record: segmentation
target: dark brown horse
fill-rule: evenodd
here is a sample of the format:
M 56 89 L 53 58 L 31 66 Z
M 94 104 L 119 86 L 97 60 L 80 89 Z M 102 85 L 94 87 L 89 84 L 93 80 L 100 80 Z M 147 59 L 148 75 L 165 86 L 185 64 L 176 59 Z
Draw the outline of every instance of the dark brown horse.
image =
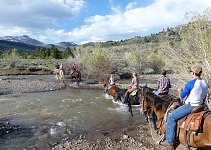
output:
M 185 128 L 178 128 L 181 127 L 181 124 L 178 124 L 177 129 L 178 132 L 177 133 L 176 141 L 174 145 L 174 149 L 176 149 L 179 145 L 180 143 L 184 145 L 189 147 L 202 148 L 211 148 L 211 115 L 207 115 L 204 119 L 201 132 L 194 133 L 189 131 L 189 135 L 188 146 L 187 143 L 187 138 L 184 137 L 188 136 L 186 135 L 187 132 L 183 129 Z M 150 108 L 152 108 L 157 116 L 158 118 L 158 126 L 162 137 L 165 137 L 166 123 L 166 110 L 167 112 L 171 109 L 177 109 L 173 107 L 180 105 L 181 103 L 175 99 L 170 104 L 168 107 L 165 106 L 160 97 L 160 99 L 155 97 L 155 94 L 153 97 L 152 93 L 142 90 L 141 98 L 142 100 L 142 112 L 146 114 Z M 181 122 L 181 118 L 180 120 L 177 122 Z M 160 141 L 159 141 L 157 142 L 162 142 Z M 156 102 L 155 100 L 156 98 Z
M 141 112 L 145 115 L 145 119 L 148 121 L 149 121 L 148 119 L 150 118 L 148 113 L 151 111 L 153 111 L 152 120 L 153 120 L 154 128 L 156 129 L 160 127 L 161 126 L 161 122 L 168 107 L 173 101 L 175 101 L 179 102 L 180 100 L 180 99 L 175 97 L 175 96 L 169 94 L 167 95 L 163 95 L 162 98 L 154 94 L 153 91 L 155 89 L 152 89 L 148 87 L 144 86 L 146 87 L 142 87 L 141 91 L 140 89 L 141 99 Z M 155 116 L 156 118 L 156 119 L 154 118 Z M 155 114 L 156 116 L 153 115 Z
M 81 72 L 77 70 L 72 73 L 71 74 L 71 78 L 73 83 L 73 79 L 76 79 L 76 81 L 78 85 L 81 80 Z
M 132 105 L 139 105 L 140 103 L 140 97 L 138 91 L 136 95 L 132 96 L 130 94 L 129 99 L 128 101 L 125 101 L 125 94 L 127 91 L 127 89 L 120 89 L 118 86 L 114 85 L 109 88 L 108 89 L 107 94 L 112 96 L 115 101 L 119 101 L 123 103 L 126 103 L 128 105 L 129 111 L 133 117 L 132 109 Z M 108 86 L 108 81 L 104 80 L 103 82 L 104 88 Z

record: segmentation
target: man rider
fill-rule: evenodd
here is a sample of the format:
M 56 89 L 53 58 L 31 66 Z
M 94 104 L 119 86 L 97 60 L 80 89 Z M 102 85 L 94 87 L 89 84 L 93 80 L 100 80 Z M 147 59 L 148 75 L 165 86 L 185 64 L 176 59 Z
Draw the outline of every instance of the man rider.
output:
M 164 95 L 169 93 L 169 88 L 171 88 L 171 85 L 170 80 L 167 76 L 166 78 L 166 70 L 164 69 L 162 70 L 161 71 L 161 75 L 162 75 L 158 80 L 157 84 L 158 90 L 153 92 L 157 95 Z
M 202 69 L 202 67 L 197 65 L 195 65 L 190 68 L 190 74 L 192 78 L 192 80 L 186 83 L 185 87 L 184 89 L 180 88 L 178 89 L 178 93 L 181 98 L 183 98 L 187 97 L 186 101 L 185 99 L 185 104 L 179 107 L 171 113 L 170 114 L 167 120 L 166 131 L 166 143 L 170 149 L 173 149 L 174 140 L 176 135 L 176 129 L 177 121 L 181 118 L 191 113 L 191 112 L 194 108 L 198 106 L 203 105 L 205 99 L 207 94 L 208 88 L 207 82 L 206 81 L 201 79 Z

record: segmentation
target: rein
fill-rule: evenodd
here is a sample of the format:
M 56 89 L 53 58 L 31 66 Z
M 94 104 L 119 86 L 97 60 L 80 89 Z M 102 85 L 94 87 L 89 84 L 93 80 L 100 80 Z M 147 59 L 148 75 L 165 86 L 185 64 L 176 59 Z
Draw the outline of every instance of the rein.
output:
M 164 142 L 165 136 L 165 134 L 163 134 L 156 138 L 153 138 L 156 136 L 153 136 L 153 131 L 152 130 L 151 123 L 149 115 L 149 113 L 147 113 L 147 119 L 149 124 L 151 136 L 154 141 L 156 141 L 156 144 L 160 144 L 163 140 Z M 159 129 L 162 127 L 161 125 Z M 162 116 L 161 120 L 163 118 Z

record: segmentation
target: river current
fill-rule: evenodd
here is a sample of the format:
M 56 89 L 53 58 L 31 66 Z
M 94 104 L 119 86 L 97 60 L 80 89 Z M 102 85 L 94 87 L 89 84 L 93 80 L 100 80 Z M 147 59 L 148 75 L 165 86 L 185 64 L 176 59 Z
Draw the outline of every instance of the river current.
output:
M 104 90 L 87 90 L 66 88 L 66 89 L 58 91 L 31 93 L 24 93 L 19 97 L 12 97 L 12 95 L 4 95 L 0 96 L 0 107 L 1 121 L 6 119 L 12 124 L 21 126 L 21 128 L 16 131 L 2 137 L 0 141 L 0 150 L 9 150 L 30 149 L 30 147 L 36 147 L 36 149 L 44 149 L 48 148 L 55 143 L 66 137 L 72 137 L 88 131 L 101 131 L 118 130 L 121 132 L 128 130 L 130 126 L 136 126 L 144 121 L 143 117 L 140 113 L 140 106 L 133 106 L 133 111 L 134 117 L 129 114 L 127 105 L 115 102 L 102 92 Z M 45 77 L 44 75 L 43 80 L 53 81 L 55 77 L 51 76 Z M 35 78 L 28 75 L 27 79 L 32 80 Z

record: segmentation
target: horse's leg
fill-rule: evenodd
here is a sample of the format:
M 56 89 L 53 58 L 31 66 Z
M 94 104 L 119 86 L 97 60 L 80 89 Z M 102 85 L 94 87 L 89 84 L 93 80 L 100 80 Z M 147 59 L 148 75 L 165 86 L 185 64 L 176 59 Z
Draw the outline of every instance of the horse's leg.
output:
M 77 76 L 76 80 L 78 87 L 79 85 L 79 80 Z
M 125 101 L 122 103 L 129 103 L 129 99 L 128 101 L 130 93 L 130 92 L 127 91 L 125 95 Z
M 131 113 L 131 117 L 132 115 L 133 117 L 132 108 L 130 101 L 128 101 L 129 112 Z
M 158 129 L 157 126 L 156 121 L 157 123 L 157 118 L 154 111 L 152 109 L 151 118 L 152 116 L 152 120 L 154 127 L 154 129 L 157 130 Z

